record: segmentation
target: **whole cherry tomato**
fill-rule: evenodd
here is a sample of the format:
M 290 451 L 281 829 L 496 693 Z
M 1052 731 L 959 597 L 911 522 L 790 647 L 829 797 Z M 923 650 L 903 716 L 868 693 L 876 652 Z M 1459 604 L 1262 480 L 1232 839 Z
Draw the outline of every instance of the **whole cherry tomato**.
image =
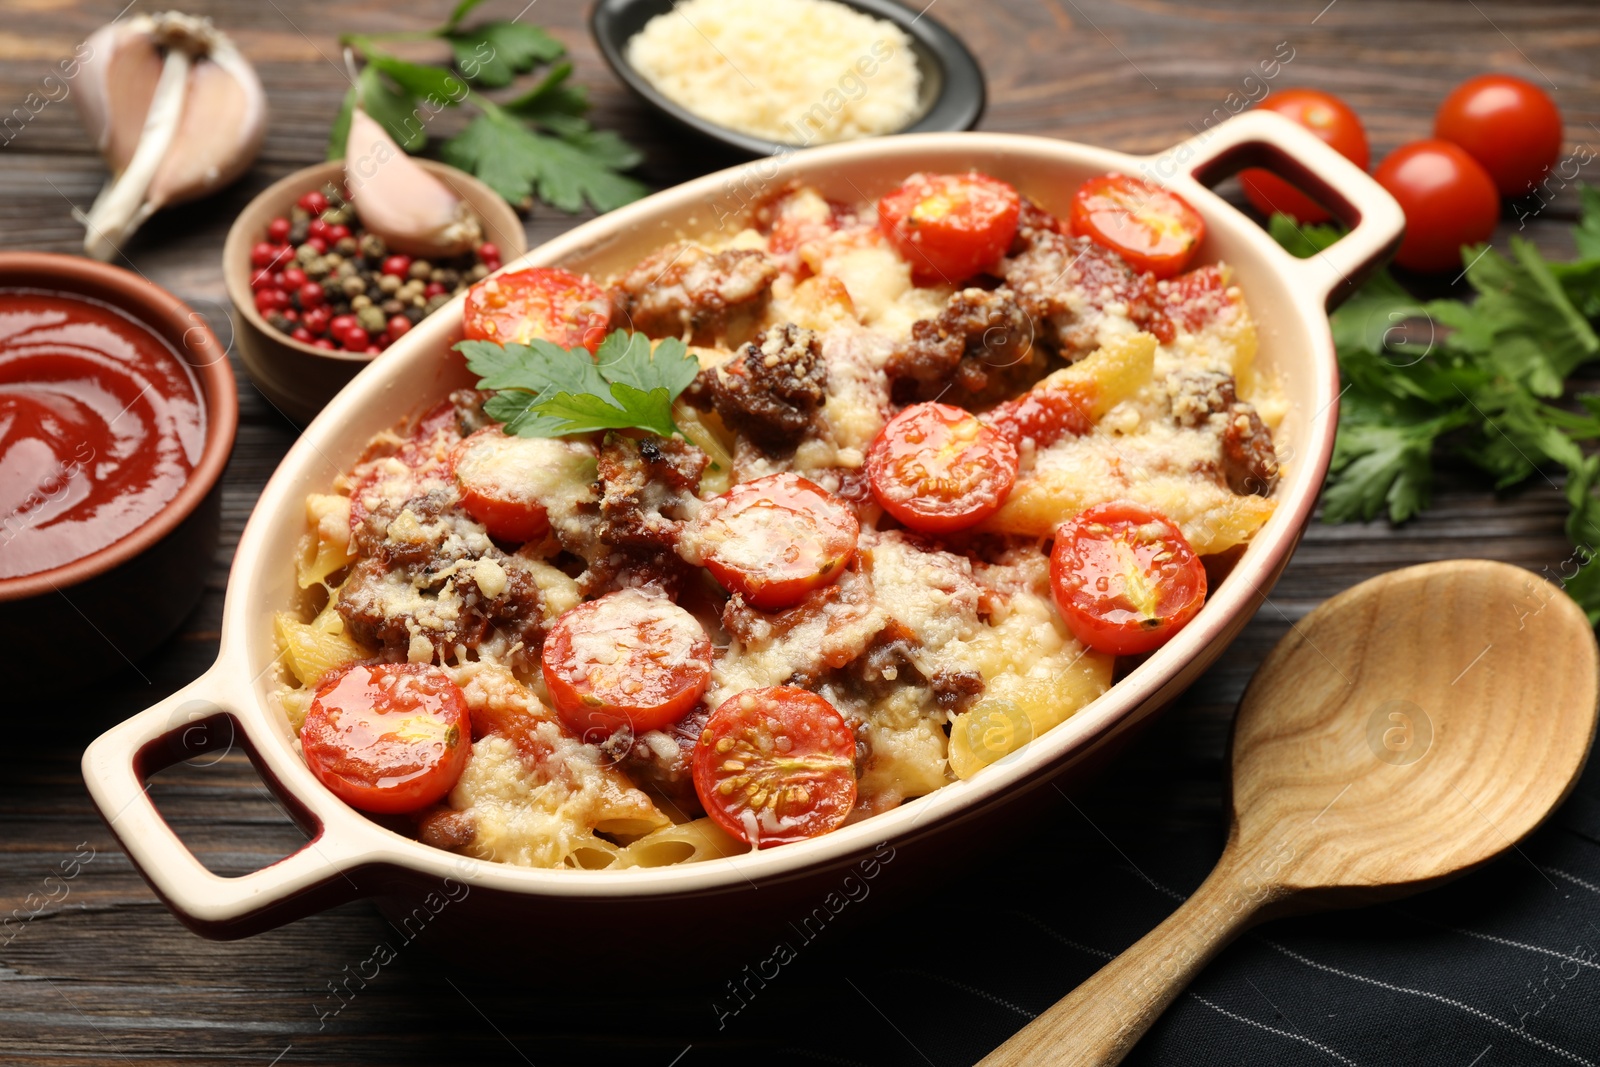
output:
M 1501 194 L 1508 197 L 1525 195 L 1541 180 L 1560 154 L 1563 137 L 1562 117 L 1552 98 L 1539 87 L 1518 77 L 1501 74 L 1487 74 L 1465 81 L 1448 95 L 1436 113 L 1434 137 L 1460 146 L 1486 169 Z
M 1071 230 L 1118 254 L 1136 271 L 1147 271 L 1159 278 L 1171 277 L 1185 268 L 1205 236 L 1205 224 L 1200 214 L 1176 193 L 1140 178 L 1123 174 L 1109 174 L 1087 180 L 1075 193 L 1070 212 Z
M 1306 88 L 1291 88 L 1269 95 L 1257 108 L 1281 114 L 1303 126 L 1363 170 L 1367 169 L 1370 159 L 1370 149 L 1363 125 L 1354 111 L 1334 94 Z M 1239 174 L 1245 196 L 1263 214 L 1284 213 L 1303 223 L 1320 223 L 1330 219 L 1329 213 L 1309 197 L 1281 178 L 1262 169 L 1248 169 Z
M 1395 259 L 1400 265 L 1418 271 L 1441 271 L 1461 268 L 1461 247 L 1486 241 L 1492 235 L 1499 216 L 1500 203 L 1495 184 L 1483 167 L 1458 145 L 1430 139 L 1401 146 L 1381 162 L 1373 177 L 1397 199 L 1406 217 L 1406 233 Z

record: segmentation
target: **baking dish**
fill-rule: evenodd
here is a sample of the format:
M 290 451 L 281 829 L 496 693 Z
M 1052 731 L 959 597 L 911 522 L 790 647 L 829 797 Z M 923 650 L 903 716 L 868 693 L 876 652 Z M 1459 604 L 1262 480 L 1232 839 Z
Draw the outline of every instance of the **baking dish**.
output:
M 430 317 L 357 376 L 305 431 L 268 483 L 242 536 L 230 578 L 218 661 L 200 679 L 96 739 L 82 763 L 93 800 L 135 865 L 182 922 L 209 938 L 241 938 L 355 897 L 379 896 L 387 910 L 442 927 L 494 923 L 494 949 L 523 937 L 547 951 L 563 939 L 577 944 L 625 910 L 629 926 L 647 930 L 653 919 L 753 930 L 786 916 L 789 903 L 823 899 L 851 871 L 905 853 L 946 864 L 959 848 L 1015 820 L 1003 810 L 1049 783 L 1066 784 L 1106 758 L 1131 731 L 1178 695 L 1219 655 L 1269 593 L 1309 520 L 1331 454 L 1337 418 L 1338 372 L 1325 311 L 1398 245 L 1404 222 L 1398 205 L 1368 176 L 1307 132 L 1275 115 L 1250 112 L 1155 156 L 1141 157 L 1037 137 L 970 133 L 910 135 L 826 147 L 733 168 L 678 186 L 576 228 L 518 261 L 517 266 L 556 264 L 604 276 L 670 239 L 710 230 L 780 183 L 798 178 L 841 200 L 867 200 L 897 185 L 909 172 L 982 170 L 1059 212 L 1082 179 L 1112 170 L 1136 173 L 1173 187 L 1203 214 L 1209 231 L 1196 261 L 1231 263 L 1259 326 L 1261 367 L 1280 376 L 1292 409 L 1277 435 L 1286 470 L 1276 493 L 1280 505 L 1193 622 L 1093 704 L 983 773 L 824 836 L 781 848 L 701 863 L 617 872 L 527 869 L 463 858 L 391 832 L 338 800 L 318 783 L 294 749 L 289 725 L 267 702 L 275 653 L 271 614 L 293 601 L 293 547 L 305 528 L 304 497 L 325 489 L 375 433 L 471 379 L 449 347 L 459 336 L 460 302 Z M 209 749 L 233 736 L 313 840 L 280 862 L 238 878 L 213 875 L 185 848 L 148 799 L 143 781 L 162 767 Z M 1298 261 L 1207 187 L 1244 166 L 1266 166 L 1314 193 L 1352 228 L 1347 236 L 1315 258 Z M 894 864 L 900 871 L 924 866 L 920 860 Z

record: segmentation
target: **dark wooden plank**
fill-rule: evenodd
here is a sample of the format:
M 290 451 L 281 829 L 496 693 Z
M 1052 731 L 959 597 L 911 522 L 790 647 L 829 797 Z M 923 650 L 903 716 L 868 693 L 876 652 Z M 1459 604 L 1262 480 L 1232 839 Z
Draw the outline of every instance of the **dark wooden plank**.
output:
M 228 562 L 256 496 L 297 432 L 241 378 L 241 428 L 225 483 L 222 538 L 202 602 L 177 636 L 133 670 L 55 709 L 14 709 L 22 731 L 0 754 L 0 924 L 0 1041 L 8 1064 L 322 1063 L 557 1062 L 672 1063 L 692 1043 L 684 1062 L 786 1062 L 767 1028 L 743 1019 L 720 1031 L 705 999 L 685 998 L 662 979 L 660 1010 L 636 1020 L 604 1019 L 602 994 L 581 990 L 567 1000 L 538 1001 L 438 964 L 423 946 L 408 946 L 336 1014 L 329 989 L 396 933 L 371 905 L 359 902 L 248 941 L 216 945 L 190 935 L 171 918 L 116 848 L 89 803 L 76 768 L 81 747 L 99 731 L 194 678 L 214 656 Z M 1454 82 L 1486 68 L 1513 69 L 1555 85 L 1572 144 L 1600 142 L 1599 29 L 1586 4 L 1335 0 L 1180 3 L 1163 0 L 937 0 L 929 14 L 956 29 L 977 51 L 991 81 L 986 129 L 1044 134 L 1140 152 L 1157 151 L 1213 121 L 1284 41 L 1295 56 L 1272 85 L 1312 84 L 1339 91 L 1364 115 L 1378 155 L 1429 130 L 1434 104 Z M 1560 529 L 1566 506 L 1554 486 L 1537 482 L 1497 498 L 1461 472 L 1445 478 L 1433 509 L 1407 527 L 1314 525 L 1283 579 L 1233 648 L 1082 804 L 1084 814 L 1038 830 L 1040 850 L 1080 858 L 1091 879 L 1126 865 L 1105 840 L 1157 871 L 1162 849 L 1216 849 L 1222 816 L 1221 763 L 1230 711 L 1252 670 L 1290 623 L 1330 594 L 1399 564 L 1482 554 L 1553 573 L 1571 553 Z M 280 175 L 320 158 L 327 125 L 345 87 L 334 42 L 338 31 L 428 27 L 450 4 L 319 3 L 302 0 L 216 0 L 185 5 L 215 18 L 258 63 L 275 115 L 261 161 L 237 187 L 154 221 L 127 249 L 132 266 L 191 301 L 227 335 L 227 305 L 217 260 L 229 220 L 250 196 Z M 104 173 L 68 102 L 49 105 L 0 151 L 0 247 L 73 251 L 81 238 L 69 210 L 92 199 Z M 241 758 L 232 754 L 210 768 L 177 767 L 158 778 L 152 792 L 187 842 L 218 871 L 247 871 L 283 855 L 303 839 Z M 798 1017 L 842 1020 L 830 1063 L 921 1062 L 847 991 L 837 994 L 841 972 L 874 989 L 889 965 L 874 957 L 876 945 L 914 940 L 907 924 L 940 914 L 936 888 L 906 913 L 878 913 L 874 940 L 817 947 L 780 994 Z M 585 32 L 587 4 L 543 0 L 524 17 L 546 23 L 570 48 L 601 125 L 620 130 L 649 154 L 644 176 L 661 186 L 701 173 L 716 161 L 646 115 L 603 68 Z M 0 112 L 21 101 L 51 65 L 121 4 L 69 2 L 9 5 L 0 24 Z M 1568 254 L 1576 195 L 1563 187 L 1524 231 L 1550 254 Z M 1020 897 L 1053 894 L 1058 870 L 1026 866 L 1005 887 Z M 576 220 L 541 207 L 527 221 L 534 243 L 560 232 Z M 82 848 L 95 850 L 64 895 L 47 880 Z M 973 987 L 1003 987 L 1003 973 L 975 964 Z M 509 18 L 523 4 L 494 0 L 489 9 Z M 611 1038 L 603 1048 L 587 1040 L 598 1029 Z M 1501 240 L 1519 229 L 1509 213 Z

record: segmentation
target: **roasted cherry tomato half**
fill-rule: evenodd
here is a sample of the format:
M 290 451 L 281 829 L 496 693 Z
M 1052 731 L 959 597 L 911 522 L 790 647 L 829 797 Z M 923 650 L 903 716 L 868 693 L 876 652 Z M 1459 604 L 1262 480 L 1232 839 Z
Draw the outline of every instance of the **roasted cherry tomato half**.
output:
M 353 665 L 329 674 L 318 687 L 300 731 L 305 760 L 319 781 L 352 807 L 375 813 L 412 812 L 438 802 L 452 789 L 467 763 L 472 739 L 470 715 L 463 693 L 441 668 L 424 664 Z
M 1370 149 L 1363 125 L 1354 111 L 1339 98 L 1329 93 L 1305 88 L 1290 88 L 1271 94 L 1258 106 L 1258 110 L 1274 111 L 1300 124 L 1363 170 L 1367 169 L 1370 159 Z M 1303 223 L 1323 223 L 1331 217 L 1325 209 L 1280 177 L 1262 169 L 1249 169 L 1240 173 L 1239 178 L 1246 197 L 1262 214 L 1283 213 Z
M 917 173 L 909 177 L 899 188 L 878 201 L 879 224 L 883 233 L 910 265 L 913 278 L 921 282 L 939 281 L 957 283 L 996 265 L 1008 249 L 1015 234 L 1020 211 L 1020 197 L 1012 185 L 981 174 L 939 174 Z
M 1500 201 L 1493 179 L 1465 150 L 1447 141 L 1416 141 L 1398 148 L 1380 163 L 1373 176 L 1401 204 L 1406 220 L 1406 230 L 1395 260 L 1402 266 L 1419 271 L 1433 272 L 1462 269 L 1461 247 L 1488 241 L 1499 218 Z
M 1558 159 L 1563 141 L 1563 123 L 1559 109 L 1545 91 L 1524 79 L 1502 74 L 1487 74 L 1467 80 L 1449 94 L 1436 113 L 1434 137 L 1458 145 L 1482 165 L 1504 197 L 1527 195 Z
M 1138 177 L 1121 174 L 1109 174 L 1086 181 L 1074 194 L 1069 218 L 1072 231 L 1118 254 L 1137 271 L 1147 271 L 1159 278 L 1168 278 L 1184 270 L 1206 234 L 1203 218 L 1177 194 Z
M 947 533 L 972 526 L 997 511 L 1010 491 L 1018 471 L 1018 451 L 1007 438 L 963 409 L 934 401 L 909 406 L 889 421 L 872 445 L 865 462 L 874 496 L 887 512 L 911 529 L 926 533 Z
M 593 353 L 607 334 L 611 308 L 604 290 L 587 278 L 560 269 L 540 267 L 491 276 L 471 286 L 465 301 L 464 332 L 468 339 L 524 344 L 540 338 L 565 347 L 585 346 Z
M 680 551 L 690 550 L 726 590 L 740 594 L 748 605 L 764 611 L 778 610 L 798 603 L 809 591 L 835 582 L 854 555 L 860 528 L 858 519 L 847 505 L 814 483 L 794 473 L 781 473 L 734 485 L 729 492 L 705 504 L 680 541 Z
M 542 538 L 549 530 L 547 504 L 575 484 L 584 486 L 595 478 L 596 460 L 594 449 L 584 442 L 560 438 L 524 438 L 506 434 L 499 425 L 476 431 L 456 445 L 450 455 L 450 469 L 459 489 L 463 508 L 498 540 L 520 544 Z
M 711 677 L 712 645 L 703 627 L 690 613 L 665 598 L 627 588 L 578 605 L 560 617 L 546 639 L 542 655 L 542 673 L 554 708 L 565 723 L 584 740 L 596 741 L 628 726 L 636 734 L 669 726 L 683 717 L 699 700 Z
M 1208 584 L 1203 566 L 1180 530 L 1165 517 L 1136 503 L 1114 502 L 1089 508 L 1058 528 L 1049 564 L 1055 602 L 1070 630 L 1082 642 L 1095 650 L 1115 655 L 1131 655 L 1150 651 L 1165 643 L 1192 618 L 1204 602 Z
M 1036 448 L 1045 448 L 1066 436 L 1081 436 L 1093 428 L 1092 407 L 1088 390 L 1074 383 L 1059 386 L 1042 384 L 985 412 L 982 419 L 1019 450 L 1024 439 L 1032 439 Z
M 825 698 L 795 685 L 746 690 L 724 701 L 709 717 L 691 757 L 695 790 L 706 812 L 723 830 L 759 849 L 783 845 L 827 833 L 842 824 L 856 802 L 855 738 L 847 722 Z

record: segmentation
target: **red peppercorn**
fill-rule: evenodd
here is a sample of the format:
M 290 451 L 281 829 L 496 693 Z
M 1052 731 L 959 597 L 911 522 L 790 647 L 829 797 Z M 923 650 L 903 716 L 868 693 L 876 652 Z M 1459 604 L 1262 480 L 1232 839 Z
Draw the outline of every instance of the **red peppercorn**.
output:
M 307 231 L 308 236 L 326 240 L 328 235 L 328 224 L 319 218 L 315 218 L 310 221 Z
M 335 244 L 339 241 L 352 236 L 352 231 L 348 226 L 341 224 L 337 224 L 328 227 L 326 239 Z
M 382 348 L 376 344 L 369 344 L 364 350 L 365 354 L 374 355 L 382 353 Z
M 316 334 L 323 334 L 328 331 L 332 313 L 326 305 L 320 305 L 304 309 L 302 321 L 306 327 Z
M 259 270 L 252 274 L 250 284 L 253 291 L 276 287 L 273 273 L 268 270 Z
M 382 273 L 404 278 L 408 275 L 412 262 L 410 256 L 400 255 L 393 255 L 384 259 L 381 269 Z
M 368 332 L 358 325 L 348 327 L 342 334 L 337 335 L 345 348 L 354 351 L 364 350 L 370 342 Z
M 315 339 L 311 331 L 302 325 L 296 328 L 292 331 L 291 336 L 294 340 L 304 343 L 312 343 Z
M 386 332 L 391 339 L 397 339 L 405 335 L 412 327 L 410 320 L 405 315 L 395 315 L 389 319 L 386 325 Z
M 287 289 L 296 289 L 303 285 L 310 279 L 304 270 L 295 266 L 291 266 L 284 269 L 282 273 L 282 283 L 279 287 Z
M 309 237 L 305 243 L 305 245 L 312 247 L 318 255 L 326 254 L 328 248 L 328 244 L 324 239 L 315 237 Z
M 251 253 L 251 263 L 254 267 L 261 268 L 271 267 L 284 255 L 288 253 L 287 247 L 266 242 L 260 242 L 253 246 Z
M 285 280 L 283 272 L 274 272 L 272 275 L 273 287 L 288 290 Z
M 291 306 L 284 309 L 280 312 L 281 316 L 290 322 L 297 323 L 300 321 L 300 312 Z
M 333 341 L 325 337 L 318 337 L 310 342 L 314 347 L 325 350 L 334 350 L 336 347 Z
M 323 193 L 317 190 L 312 190 L 302 195 L 298 201 L 298 206 L 315 217 L 328 209 L 329 201 Z
M 322 285 L 314 281 L 307 281 L 297 288 L 297 293 L 301 308 L 306 309 L 312 308 L 322 305 L 325 300 L 325 294 Z
M 501 257 L 501 252 L 496 244 L 485 242 L 478 246 L 477 252 L 482 259 L 493 259 L 498 261 Z
M 445 286 L 441 283 L 433 282 L 426 285 L 424 291 L 424 296 L 429 298 L 440 295 L 444 295 L 447 291 Z
M 329 330 L 336 338 L 351 327 L 358 325 L 358 319 L 354 314 L 346 313 L 332 316 L 328 326 Z
M 288 295 L 280 289 L 270 288 L 257 291 L 254 297 L 256 307 L 260 312 L 265 313 L 283 309 L 289 306 Z
M 273 244 L 282 244 L 287 241 L 292 227 L 291 221 L 285 217 L 279 217 L 272 220 L 267 227 L 267 237 Z

